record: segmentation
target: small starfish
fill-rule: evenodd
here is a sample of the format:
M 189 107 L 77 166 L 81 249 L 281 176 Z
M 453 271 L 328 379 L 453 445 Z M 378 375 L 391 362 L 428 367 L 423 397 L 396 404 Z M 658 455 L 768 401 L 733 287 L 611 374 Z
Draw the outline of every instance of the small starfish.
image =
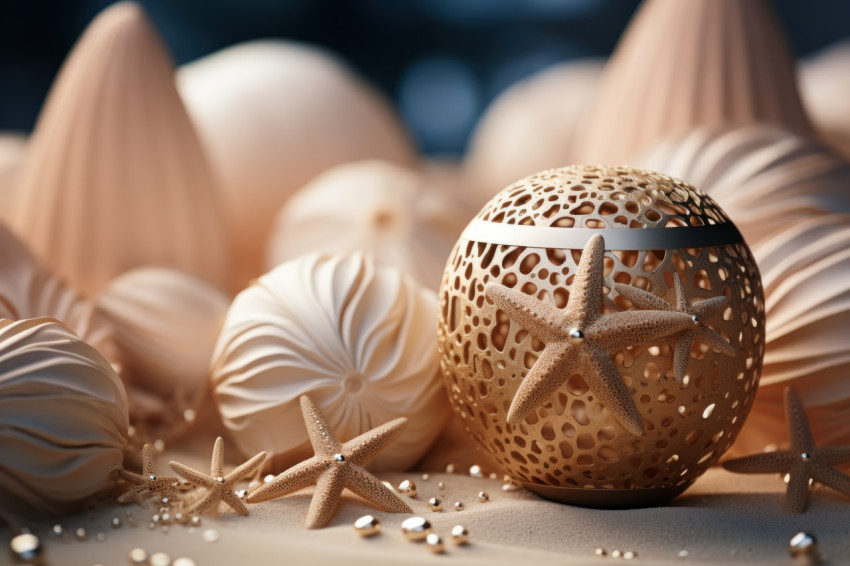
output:
M 583 252 L 571 287 L 566 307 L 561 309 L 518 291 L 491 282 L 486 285 L 485 294 L 514 321 L 544 343 L 545 347 L 534 365 L 523 380 L 509 408 L 507 419 L 512 426 L 516 426 L 549 397 L 573 374 L 581 374 L 588 386 L 626 429 L 634 435 L 644 435 L 643 420 L 611 356 L 611 352 L 636 344 L 650 342 L 677 333 L 692 324 L 691 315 L 661 310 L 636 311 L 602 314 L 604 263 L 604 239 L 597 233 L 590 238 Z
M 814 480 L 846 495 L 850 495 L 850 477 L 831 466 L 839 463 L 850 462 L 850 445 L 841 446 L 819 447 L 815 446 L 802 404 L 797 394 L 790 387 L 784 390 L 786 415 L 789 427 L 790 439 L 790 448 L 786 450 L 779 450 L 744 457 L 727 461 L 723 465 L 727 470 L 738 473 L 788 473 L 789 477 L 785 507 L 788 512 L 796 514 L 806 510 L 810 480 Z
M 169 465 L 174 471 L 200 487 L 206 489 L 206 494 L 199 499 L 189 507 L 188 512 L 201 513 L 211 509 L 216 509 L 222 501 L 241 515 L 248 515 L 249 511 L 246 506 L 233 490 L 233 486 L 242 479 L 254 473 L 263 462 L 266 456 L 266 452 L 261 452 L 226 475 L 223 475 L 223 437 L 218 437 L 215 442 L 211 460 L 210 476 L 206 475 L 178 462 L 172 461 Z
M 407 424 L 407 419 L 399 418 L 369 431 L 343 444 L 335 437 L 327 420 L 308 396 L 301 396 L 300 403 L 309 438 L 315 453 L 313 457 L 294 466 L 249 494 L 247 500 L 251 503 L 264 501 L 286 495 L 310 485 L 316 486 L 306 520 L 307 528 L 322 528 L 328 524 L 336 512 L 342 492 L 346 488 L 382 509 L 394 513 L 412 513 L 410 506 L 362 467 L 394 441 Z
M 690 328 L 680 331 L 676 336 L 674 351 L 674 376 L 679 383 L 683 382 L 694 341 L 698 339 L 712 348 L 728 356 L 736 356 L 737 350 L 719 334 L 702 323 L 728 305 L 728 299 L 724 296 L 713 297 L 691 305 L 685 295 L 683 286 L 678 276 L 674 274 L 676 301 L 675 307 L 662 298 L 634 286 L 622 284 L 615 284 L 615 290 L 640 309 L 650 309 L 684 313 L 691 318 L 692 324 Z
M 174 498 L 179 497 L 179 493 L 175 485 L 180 480 L 174 476 L 158 476 L 153 473 L 153 447 L 149 444 L 144 444 L 142 451 L 143 462 L 141 475 L 126 470 L 122 468 L 117 470 L 120 477 L 136 486 L 118 497 L 118 503 L 126 504 L 137 500 L 141 496 L 159 495 Z

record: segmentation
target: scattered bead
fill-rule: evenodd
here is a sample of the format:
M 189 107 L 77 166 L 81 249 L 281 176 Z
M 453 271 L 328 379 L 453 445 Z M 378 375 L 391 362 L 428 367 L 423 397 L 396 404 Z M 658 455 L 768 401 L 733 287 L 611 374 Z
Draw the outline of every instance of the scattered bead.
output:
M 263 481 L 264 483 L 268 483 L 275 479 L 275 475 L 271 474 L 268 474 L 264 477 Z
M 201 525 L 202 521 L 200 516 L 192 516 L 190 520 L 191 525 L 196 527 Z
M 406 495 L 411 498 L 414 498 L 417 494 L 417 488 L 415 483 L 411 480 L 404 480 L 398 485 L 397 491 L 402 494 Z
M 136 548 L 131 550 L 128 556 L 129 562 L 135 565 L 144 564 L 148 564 L 148 554 L 144 549 L 140 548 Z
M 366 515 L 357 519 L 354 523 L 354 528 L 358 535 L 363 538 L 370 537 L 379 534 L 381 530 L 381 524 L 379 519 L 371 515 Z
M 480 466 L 478 465 L 474 465 L 469 468 L 469 473 L 470 477 L 481 479 L 479 478 L 483 478 L 483 473 Z
M 425 473 L 423 473 L 421 477 L 423 481 L 428 481 L 430 477 L 429 474 Z
M 212 529 L 208 529 L 203 532 L 203 537 L 205 541 L 211 543 L 219 541 L 220 536 L 219 532 Z
M 154 529 L 157 527 L 156 523 L 152 521 L 151 520 L 148 524 L 149 529 L 153 530 Z
M 594 552 L 595 555 L 601 557 L 607 556 L 607 551 L 602 548 L 596 548 Z
M 455 464 L 451 463 L 450 463 L 446 466 L 445 471 L 446 473 L 451 474 L 455 473 Z
M 437 483 L 437 487 L 439 490 L 443 490 L 445 486 L 444 482 L 441 481 Z
M 161 532 L 164 534 L 168 534 L 170 527 L 167 525 L 163 525 L 161 528 Z
M 165 553 L 159 552 L 150 556 L 149 561 L 150 566 L 171 566 L 171 559 L 169 555 Z
M 680 559 L 684 559 L 688 557 L 689 553 L 687 550 L 682 550 L 678 552 L 678 558 Z
M 97 541 L 102 542 L 107 538 L 103 532 L 98 532 L 95 537 Z
M 63 526 L 60 524 L 55 524 L 52 528 L 52 532 L 54 536 L 60 537 L 65 534 L 65 530 Z
M 501 487 L 502 491 L 506 492 L 510 492 L 515 491 L 520 489 L 520 486 L 512 483 L 504 483 Z
M 401 528 L 404 536 L 411 541 L 420 541 L 425 539 L 432 529 L 431 523 L 426 519 L 422 517 L 412 517 L 402 522 Z
M 445 549 L 443 541 L 441 537 L 435 533 L 429 533 L 426 537 L 426 543 L 430 551 L 435 554 L 439 554 L 445 552 Z
M 86 532 L 84 528 L 80 527 L 75 530 L 75 535 L 78 540 L 83 541 L 87 540 L 88 537 Z
M 489 479 L 494 480 L 498 479 L 498 474 L 494 473 L 496 472 L 491 472 L 489 476 Z
M 196 415 L 197 417 L 196 411 L 192 409 L 187 409 L 183 411 L 183 416 L 184 420 L 188 423 L 193 423 L 196 419 Z
M 18 535 L 11 539 L 10 543 L 10 550 L 17 561 L 25 563 L 34 563 L 41 556 L 43 549 L 40 539 L 36 536 L 30 533 L 24 533 Z
M 804 532 L 798 532 L 789 540 L 789 553 L 792 557 L 805 556 L 813 556 L 817 552 L 818 546 L 817 538 L 812 534 Z
M 121 527 L 122 523 L 121 519 L 118 517 L 112 517 L 110 522 L 111 526 L 113 529 L 117 529 Z
M 462 502 L 459 501 L 455 502 L 453 506 L 455 511 L 461 511 L 465 509 L 465 504 Z
M 164 452 L 164 451 L 166 447 L 164 440 L 160 439 L 158 439 L 154 441 L 153 446 L 156 451 L 160 453 Z
M 247 495 L 247 490 L 241 489 L 243 490 L 238 490 L 235 492 L 236 496 L 240 499 L 245 499 L 245 498 Z
M 173 562 L 170 566 L 196 566 L 196 562 L 191 559 L 186 557 L 180 557 Z
M 168 506 L 170 502 L 168 497 L 163 497 L 161 500 L 161 504 L 164 506 Z
M 174 521 L 178 523 L 178 524 L 182 524 L 184 525 L 188 523 L 189 521 L 189 517 L 181 512 L 177 512 L 174 516 Z
M 438 512 L 443 510 L 443 506 L 442 502 L 439 498 L 433 497 L 428 500 L 428 506 L 431 511 Z
M 638 555 L 632 551 L 627 551 L 622 554 L 622 557 L 626 560 L 630 560 L 636 557 Z
M 463 525 L 457 525 L 452 528 L 451 533 L 452 538 L 453 542 L 457 545 L 464 545 L 468 544 L 469 540 L 469 532 Z
M 490 498 L 489 499 L 489 494 L 483 491 L 479 491 L 478 496 L 477 495 L 479 502 L 488 502 Z
M 159 514 L 155 514 L 151 517 L 151 521 L 154 523 L 159 523 L 161 520 L 161 515 Z
M 616 558 L 620 558 L 622 553 L 618 550 L 614 550 L 612 551 L 611 552 L 611 557 Z

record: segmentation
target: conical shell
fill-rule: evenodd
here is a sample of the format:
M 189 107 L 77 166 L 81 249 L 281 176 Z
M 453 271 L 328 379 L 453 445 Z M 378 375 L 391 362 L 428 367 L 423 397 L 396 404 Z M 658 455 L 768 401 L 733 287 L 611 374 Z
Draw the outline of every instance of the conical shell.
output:
M 668 136 L 682 134 L 695 127 L 762 122 L 779 124 L 794 132 L 807 133 L 810 129 L 796 87 L 795 64 L 778 21 L 765 0 L 647 0 L 629 25 L 605 71 L 597 97 L 584 128 L 578 161 L 621 163 L 631 155 Z
M 340 61 L 322 50 L 293 42 L 275 41 L 254 41 L 227 48 L 181 68 L 178 74 L 180 92 L 208 150 L 225 192 L 227 212 L 235 241 L 235 277 L 240 289 L 263 272 L 265 245 L 269 237 L 274 216 L 291 194 L 328 168 L 345 162 L 374 158 L 412 165 L 415 151 L 390 105 Z
M 0 452 L 3 456 L 0 468 L 0 511 L 15 515 L 55 517 L 80 506 L 85 499 L 111 486 L 111 472 L 122 464 L 122 450 L 127 442 L 128 420 L 127 400 L 121 380 L 103 357 L 61 323 L 47 317 L 14 321 L 0 319 Z
M 0 220 L 9 223 L 14 216 L 13 212 L 16 202 L 16 182 L 26 153 L 27 141 L 26 136 L 9 133 L 0 133 Z
M 412 275 L 419 283 L 436 290 L 439 285 L 447 257 L 465 225 L 467 217 L 459 213 L 457 199 L 452 199 L 429 184 L 424 176 L 391 163 L 378 161 L 364 161 L 337 166 L 320 175 L 291 198 L 278 215 L 270 241 L 267 265 L 269 269 L 303 254 L 316 251 L 343 254 L 359 251 L 373 255 L 381 263 L 394 266 Z
M 64 64 L 38 120 L 28 156 L 20 175 L 18 215 L 15 220 L 16 230 L 48 266 L 86 295 L 95 296 L 112 278 L 135 266 L 154 263 L 180 268 L 203 277 L 220 286 L 226 285 L 228 254 L 222 212 L 212 175 L 174 84 L 174 68 L 167 51 L 138 4 L 125 2 L 108 7 L 90 24 Z

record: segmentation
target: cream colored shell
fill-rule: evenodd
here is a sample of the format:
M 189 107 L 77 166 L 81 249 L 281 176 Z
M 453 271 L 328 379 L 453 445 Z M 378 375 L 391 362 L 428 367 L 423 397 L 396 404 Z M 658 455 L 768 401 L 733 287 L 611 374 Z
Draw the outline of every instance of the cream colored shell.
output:
M 14 224 L 16 231 L 51 269 L 87 296 L 94 297 L 114 277 L 131 268 L 152 263 L 171 266 L 199 275 L 220 286 L 227 286 L 228 249 L 224 217 L 214 181 L 199 142 L 175 88 L 173 63 L 159 37 L 137 3 L 123 2 L 108 7 L 90 24 L 62 67 L 38 119 L 26 160 L 19 175 L 18 208 Z
M 833 143 L 846 157 L 850 157 L 850 82 L 850 41 L 844 40 L 828 47 L 801 63 L 799 77 L 799 85 L 806 111 L 819 131 Z
M 55 517 L 79 507 L 86 499 L 112 485 L 110 473 L 122 464 L 122 450 L 127 441 L 128 419 L 127 399 L 120 379 L 101 355 L 62 324 L 48 317 L 14 321 L 0 319 L 0 452 L 3 456 L 0 468 L 0 511 L 14 515 Z
M 337 166 L 320 175 L 291 198 L 278 215 L 269 243 L 268 269 L 312 251 L 343 254 L 359 251 L 372 255 L 383 264 L 395 266 L 411 275 L 421 284 L 434 289 L 438 287 L 446 259 L 467 220 L 459 213 L 457 201 L 430 184 L 425 176 L 394 164 L 380 161 L 363 161 Z
M 231 306 L 213 356 L 212 373 L 214 400 L 233 439 L 245 455 L 267 450 L 271 467 L 279 471 L 312 455 L 301 418 L 298 398 L 307 393 L 328 419 L 337 437 L 344 442 L 370 429 L 404 415 L 410 422 L 404 433 L 391 447 L 376 457 L 371 466 L 380 470 L 404 470 L 418 462 L 442 429 L 451 413 L 441 384 L 434 331 L 436 323 L 436 298 L 433 291 L 421 287 L 396 268 L 380 266 L 371 258 L 358 253 L 350 256 L 309 254 L 276 267 L 238 295 Z
M 265 40 L 249 42 L 230 47 L 180 68 L 177 79 L 180 92 L 205 144 L 224 189 L 229 222 L 235 241 L 235 275 L 239 290 L 263 273 L 264 253 L 274 217 L 289 196 L 316 176 L 334 165 L 351 161 L 375 158 L 406 164 L 414 163 L 415 151 L 392 107 L 338 58 L 318 48 L 293 42 Z
M 26 136 L 5 132 L 0 132 L 0 220 L 9 223 L 14 217 L 17 190 L 16 181 L 23 162 L 28 145 Z

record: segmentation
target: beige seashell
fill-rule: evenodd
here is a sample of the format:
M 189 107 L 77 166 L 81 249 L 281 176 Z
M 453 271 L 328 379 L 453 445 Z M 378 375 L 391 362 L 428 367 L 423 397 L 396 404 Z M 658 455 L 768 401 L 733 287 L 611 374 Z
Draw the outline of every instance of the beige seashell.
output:
M 802 62 L 798 76 L 800 92 L 808 115 L 820 133 L 846 157 L 850 157 L 850 40 L 843 40 L 828 47 L 815 55 Z
M 78 507 L 89 497 L 112 485 L 110 473 L 122 464 L 122 449 L 127 441 L 128 416 L 126 396 L 121 381 L 104 358 L 60 322 L 47 318 L 36 318 L 13 322 L 7 319 L 0 320 L 0 452 L 3 462 L 0 468 L 0 511 L 17 515 L 54 517 Z
M 114 276 L 142 264 L 158 263 L 186 270 L 222 286 L 226 284 L 228 255 L 221 206 L 202 149 L 175 88 L 173 62 L 138 4 L 124 2 L 108 7 L 90 25 L 69 56 L 53 86 L 33 134 L 30 151 L 19 177 L 19 208 L 15 223 L 16 231 L 52 269 L 86 295 L 95 296 Z
M 774 127 L 757 125 L 737 128 L 702 128 L 683 136 L 674 136 L 643 155 L 631 160 L 635 165 L 660 171 L 687 181 L 708 194 L 722 206 L 750 244 L 754 245 L 773 232 L 782 230 L 796 221 L 832 211 L 850 212 L 850 167 L 830 150 L 812 139 L 790 133 Z
M 27 142 L 26 136 L 3 131 L 0 135 L 0 220 L 9 223 L 14 216 L 13 211 L 16 204 L 16 185 L 17 177 L 26 154 Z
M 470 217 L 501 189 L 515 181 L 539 171 L 562 166 L 573 161 L 579 143 L 583 142 L 583 134 L 578 130 L 593 99 L 604 65 L 602 60 L 582 60 L 568 62 L 553 66 L 516 83 L 501 94 L 489 106 L 480 120 L 473 134 L 465 163 L 476 198 L 475 209 Z
M 60 279 L 52 274 L 37 261 L 22 242 L 0 222 L 0 299 L 0 317 L 15 320 L 49 317 L 60 321 L 111 362 L 115 371 L 121 371 L 121 365 L 110 325 L 96 309 L 92 302 L 80 296 Z
M 370 254 L 384 264 L 394 266 L 412 275 L 421 284 L 434 289 L 438 288 L 448 254 L 466 224 L 466 217 L 458 213 L 457 199 L 451 199 L 430 185 L 426 177 L 392 163 L 370 160 L 336 166 L 319 176 L 292 197 L 279 213 L 270 239 L 267 265 L 270 269 L 283 262 L 313 251 L 342 254 L 360 251 Z
M 406 164 L 413 164 L 415 151 L 390 105 L 334 56 L 308 45 L 282 41 L 253 41 L 228 48 L 180 68 L 177 79 L 180 92 L 201 135 L 225 190 L 229 220 L 235 240 L 235 275 L 239 289 L 263 272 L 264 252 L 274 217 L 289 195 L 329 167 L 345 162 L 373 158 Z
M 584 125 L 577 161 L 618 163 L 665 137 L 682 134 L 696 127 L 763 122 L 777 124 L 797 133 L 808 133 L 810 129 L 796 88 L 795 63 L 777 19 L 765 0 L 740 1 L 736 0 L 648 0 L 634 17 L 619 43 L 605 71 L 596 100 Z
M 114 329 L 114 337 L 121 354 L 129 380 L 134 386 L 154 393 L 162 399 L 182 399 L 187 406 L 196 406 L 207 390 L 211 355 L 229 304 L 228 298 L 217 289 L 200 279 L 181 272 L 164 268 L 148 267 L 131 270 L 112 281 L 97 300 L 99 310 Z
M 420 286 L 396 268 L 378 266 L 372 258 L 357 253 L 349 257 L 309 254 L 278 266 L 236 297 L 229 311 L 213 357 L 212 372 L 214 398 L 224 422 L 243 453 L 269 452 L 272 467 L 280 470 L 312 455 L 301 418 L 298 397 L 308 394 L 322 410 L 340 441 L 347 441 L 372 428 L 402 416 L 410 421 L 403 435 L 371 462 L 375 470 L 405 470 L 417 462 L 440 433 L 451 413 L 440 378 L 435 333 L 437 303 L 435 293 Z

